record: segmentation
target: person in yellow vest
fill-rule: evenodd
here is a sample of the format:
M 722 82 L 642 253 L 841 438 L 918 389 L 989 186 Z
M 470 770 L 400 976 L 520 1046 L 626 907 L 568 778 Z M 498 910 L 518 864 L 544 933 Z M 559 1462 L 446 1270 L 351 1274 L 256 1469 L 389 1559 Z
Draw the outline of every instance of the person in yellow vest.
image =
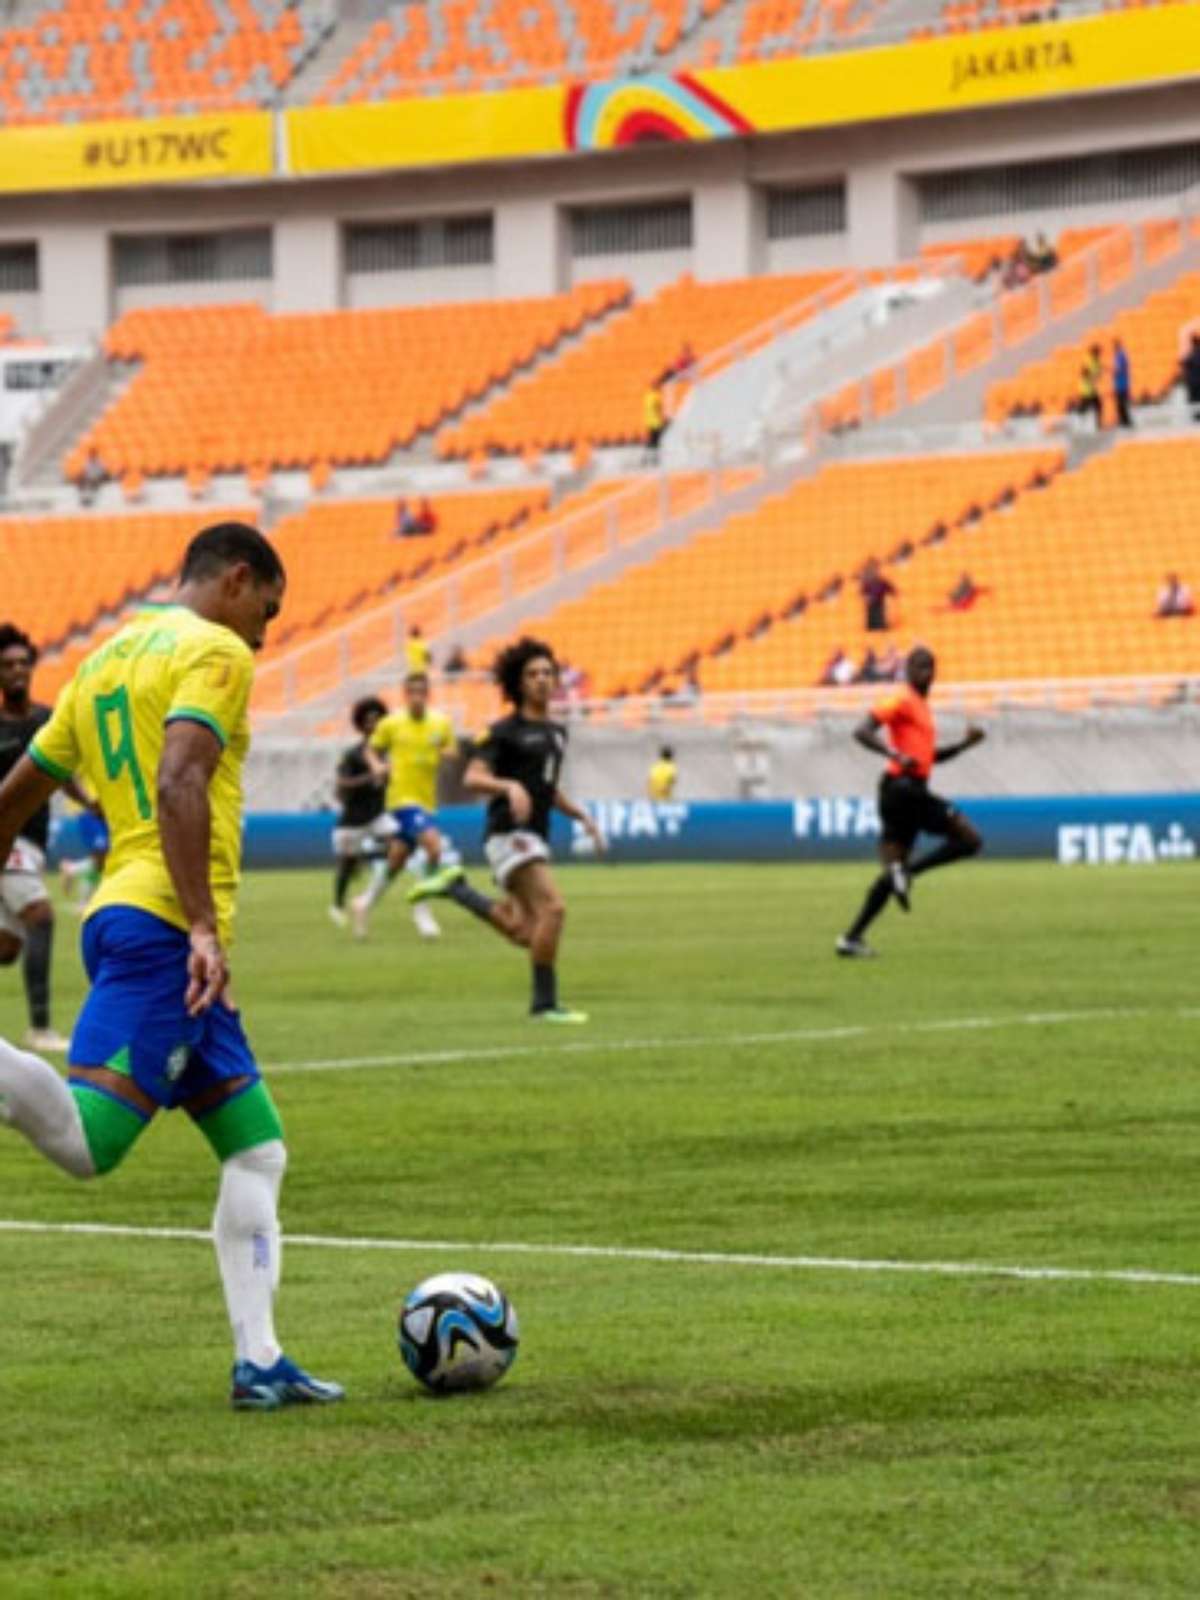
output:
M 647 458 L 656 459 L 661 439 L 666 427 L 665 407 L 661 388 L 658 382 L 653 382 L 646 391 L 643 401 L 643 423 Z
M 1080 371 L 1078 404 L 1077 408 L 1081 416 L 1091 413 L 1097 432 L 1102 427 L 1102 404 L 1100 390 L 1103 373 L 1103 363 L 1099 347 L 1093 345 Z
M 423 636 L 421 628 L 414 623 L 410 628 L 405 644 L 405 654 L 406 674 L 428 674 L 431 664 L 431 655 L 430 646 Z
M 662 746 L 658 758 L 650 767 L 647 784 L 648 795 L 652 801 L 661 802 L 669 801 L 673 797 L 678 778 L 678 771 L 672 747 Z

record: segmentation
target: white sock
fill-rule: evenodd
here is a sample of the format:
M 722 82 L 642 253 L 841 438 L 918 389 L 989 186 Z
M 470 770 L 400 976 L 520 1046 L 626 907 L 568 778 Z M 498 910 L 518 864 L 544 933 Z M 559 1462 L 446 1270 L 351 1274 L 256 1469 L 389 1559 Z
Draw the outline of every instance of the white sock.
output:
M 220 1191 L 213 1224 L 214 1240 L 238 1360 L 248 1360 L 261 1367 L 271 1367 L 281 1354 L 273 1323 L 273 1299 L 280 1280 L 281 1240 L 277 1203 L 287 1157 L 283 1141 L 272 1140 L 235 1155 L 223 1163 Z
M 387 861 L 383 859 L 377 859 L 371 863 L 368 884 L 361 901 L 368 909 L 374 907 L 382 898 L 392 884 L 392 878 Z
M 95 1168 L 77 1105 L 65 1081 L 52 1067 L 35 1055 L 19 1050 L 0 1038 L 0 1124 L 7 1124 L 21 1133 L 40 1151 L 69 1175 L 83 1179 L 95 1177 Z

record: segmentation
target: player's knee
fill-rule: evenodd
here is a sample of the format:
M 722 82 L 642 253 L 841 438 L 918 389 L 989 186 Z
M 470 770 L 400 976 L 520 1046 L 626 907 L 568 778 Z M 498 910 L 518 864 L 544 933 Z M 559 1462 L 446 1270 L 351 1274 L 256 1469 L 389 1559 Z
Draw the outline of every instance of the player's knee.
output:
M 53 922 L 53 908 L 49 899 L 36 901 L 25 909 L 21 919 L 27 927 L 33 927 Z
M 550 895 L 539 905 L 538 912 L 539 921 L 545 926 L 552 927 L 557 930 L 561 930 L 566 921 L 566 904 L 558 895 Z
M 236 1164 L 240 1169 L 265 1177 L 277 1183 L 282 1181 L 287 1165 L 287 1150 L 282 1138 L 273 1138 L 237 1152 L 227 1158 L 226 1165 Z
M 982 850 L 984 842 L 982 837 L 973 827 L 967 826 L 960 831 L 959 839 L 965 853 L 972 856 L 979 854 Z

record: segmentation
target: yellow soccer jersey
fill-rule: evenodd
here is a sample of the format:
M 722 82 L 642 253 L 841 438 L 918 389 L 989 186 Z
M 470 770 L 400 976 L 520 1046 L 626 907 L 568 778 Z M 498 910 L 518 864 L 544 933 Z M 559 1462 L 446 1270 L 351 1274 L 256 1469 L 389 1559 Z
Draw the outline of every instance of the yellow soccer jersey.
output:
M 436 809 L 438 768 L 443 755 L 453 750 L 456 742 L 450 719 L 440 711 L 428 710 L 422 719 L 416 720 L 406 710 L 390 713 L 379 721 L 370 741 L 372 748 L 388 758 L 390 770 L 385 803 L 389 810 L 413 805 L 431 811 Z
M 213 730 L 224 750 L 210 784 L 211 818 L 210 879 L 222 941 L 229 942 L 240 874 L 242 809 L 241 770 L 249 744 L 248 702 L 253 680 L 253 656 L 248 646 L 229 629 L 206 621 L 184 606 L 149 607 L 83 661 L 71 682 L 60 693 L 53 716 L 28 748 L 31 759 L 60 781 L 79 773 L 100 802 L 113 841 L 101 884 L 88 907 L 89 916 L 105 906 L 121 905 L 144 910 L 184 930 L 188 927 L 163 855 L 156 811 L 157 772 L 169 721 L 192 719 Z

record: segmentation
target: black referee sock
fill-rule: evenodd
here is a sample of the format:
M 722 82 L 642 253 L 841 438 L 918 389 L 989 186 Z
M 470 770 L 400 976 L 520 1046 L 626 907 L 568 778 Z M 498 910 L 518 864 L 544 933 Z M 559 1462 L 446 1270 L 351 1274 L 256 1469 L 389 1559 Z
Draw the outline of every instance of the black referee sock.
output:
M 908 870 L 910 876 L 914 877 L 964 858 L 976 852 L 955 839 L 946 841 L 912 863 Z
M 874 882 L 869 890 L 859 915 L 847 933 L 846 938 L 856 941 L 860 939 L 870 925 L 885 907 L 892 893 L 892 885 L 888 873 L 883 873 Z
M 357 863 L 354 859 L 348 859 L 340 862 L 336 873 L 333 904 L 339 909 L 343 907 L 346 894 L 355 874 Z
M 531 1010 L 537 1012 L 558 1009 L 558 998 L 556 972 L 554 966 L 534 963 L 532 967 L 533 984 Z
M 23 964 L 23 971 L 31 1028 L 48 1030 L 50 1023 L 49 996 L 53 921 L 39 922 L 26 929 Z
M 447 891 L 447 897 L 481 920 L 490 923 L 495 902 L 488 896 L 475 889 L 464 879 L 458 879 Z

